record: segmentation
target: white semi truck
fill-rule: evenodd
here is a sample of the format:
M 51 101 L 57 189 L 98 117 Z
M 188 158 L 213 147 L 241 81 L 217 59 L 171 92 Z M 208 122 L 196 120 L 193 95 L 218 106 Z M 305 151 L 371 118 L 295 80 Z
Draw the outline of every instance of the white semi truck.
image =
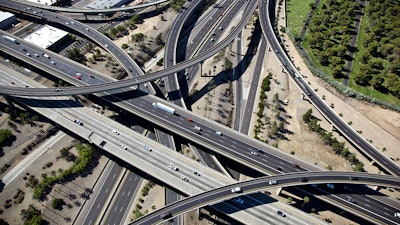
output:
M 159 102 L 154 102 L 152 105 L 156 108 L 160 109 L 167 112 L 171 114 L 175 114 L 175 109 Z
M 18 44 L 16 40 L 16 39 L 6 35 L 2 35 L 2 38 L 5 40 L 7 40 L 16 44 Z

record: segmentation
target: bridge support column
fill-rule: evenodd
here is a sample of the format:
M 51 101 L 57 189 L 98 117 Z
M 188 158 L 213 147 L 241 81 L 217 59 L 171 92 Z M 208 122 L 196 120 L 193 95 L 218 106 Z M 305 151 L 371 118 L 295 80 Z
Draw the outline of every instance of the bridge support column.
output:
M 202 60 L 199 64 L 200 73 L 200 77 L 204 76 L 203 75 L 202 73 L 203 69 L 202 71 L 203 62 Z
M 84 13 L 83 15 L 84 15 L 86 22 L 88 19 L 87 18 L 87 14 Z
M 279 187 L 276 191 L 276 194 L 279 196 L 282 190 L 281 186 L 280 189 Z
M 3 97 L 6 101 L 9 106 L 10 109 L 10 113 L 14 112 L 15 107 L 14 107 L 11 99 L 9 95 L 2 94 L 4 95 L 2 95 Z
M 76 102 L 79 102 L 79 99 L 77 95 L 72 95 L 72 96 Z

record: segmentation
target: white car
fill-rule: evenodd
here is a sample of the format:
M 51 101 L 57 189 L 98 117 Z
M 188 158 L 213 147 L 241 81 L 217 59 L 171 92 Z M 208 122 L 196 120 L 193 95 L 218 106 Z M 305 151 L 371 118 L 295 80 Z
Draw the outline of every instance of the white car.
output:
M 242 191 L 241 187 L 236 187 L 230 190 L 232 191 L 230 192 L 234 193 L 238 193 Z
M 395 212 L 394 215 L 394 217 L 399 218 L 400 218 L 400 212 Z
M 112 132 L 117 135 L 121 134 L 117 131 L 118 130 L 113 129 Z
M 254 151 L 251 151 L 251 154 L 254 155 L 258 156 L 258 153 Z
M 219 136 L 222 136 L 222 133 L 220 131 L 216 131 L 215 134 Z
M 269 183 L 271 185 L 276 185 L 277 183 L 277 181 L 275 180 L 270 180 Z
M 125 150 L 127 150 L 127 146 L 126 146 L 122 144 L 120 144 L 120 147 Z
M 199 172 L 194 170 L 193 173 L 194 174 L 198 176 L 200 176 L 200 173 Z
M 143 147 L 145 150 L 152 151 L 152 150 L 149 146 L 145 145 Z
M 188 182 L 189 181 L 188 178 L 187 178 L 183 175 L 182 174 L 180 178 L 185 181 Z
M 176 166 L 171 162 L 168 164 L 168 167 L 176 171 L 178 170 L 178 167 Z
M 80 120 L 76 119 L 74 122 L 77 124 L 82 126 L 83 124 Z

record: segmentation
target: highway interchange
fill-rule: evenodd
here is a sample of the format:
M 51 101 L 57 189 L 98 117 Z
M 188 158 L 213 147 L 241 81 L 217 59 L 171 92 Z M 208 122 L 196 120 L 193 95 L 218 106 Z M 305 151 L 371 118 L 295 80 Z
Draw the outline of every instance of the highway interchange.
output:
M 178 114 L 182 116 L 183 114 L 184 116 L 181 121 L 182 125 L 181 125 L 184 129 L 183 128 L 183 133 L 189 133 L 188 138 L 190 138 L 192 125 L 190 124 L 185 124 L 185 118 L 195 118 L 196 123 L 201 123 L 202 125 L 205 121 L 203 118 L 195 117 L 195 115 L 190 115 L 190 112 L 188 115 L 186 111 L 179 111 Z M 217 125 L 213 126 L 211 122 L 210 128 L 212 129 L 206 129 L 204 128 L 203 136 L 207 137 L 205 138 L 213 137 L 213 133 L 216 129 L 220 130 L 224 130 L 223 131 L 224 134 L 223 138 L 228 138 L 228 135 L 224 135 L 230 133 L 230 135 L 235 136 L 234 134 L 231 134 L 229 130 L 225 128 L 219 127 Z M 155 109 L 151 107 L 151 103 L 158 100 L 151 99 L 153 98 L 150 97 L 148 98 L 152 100 L 148 100 L 139 105 L 141 106 L 139 107 L 144 107 L 143 113 L 147 112 L 160 113 L 155 110 Z M 100 79 L 92 79 L 87 76 L 85 76 L 86 78 L 81 81 L 87 84 L 92 84 L 96 82 Z M 197 142 L 211 148 L 215 147 L 215 143 L 204 143 L 205 141 L 204 140 Z M 243 149 L 248 149 L 249 151 L 253 149 L 254 151 L 254 143 L 252 143 L 246 146 L 242 146 L 239 148 L 246 147 Z M 290 163 L 287 163 L 287 167 L 284 167 L 283 171 L 289 171 L 293 169 Z M 237 157 L 238 159 L 245 158 L 251 158 L 251 156 L 247 156 L 242 154 L 243 155 L 236 156 L 232 156 L 232 159 L 233 158 Z M 280 165 L 278 164 L 274 165 L 270 165 L 269 167 L 269 171 L 273 170 L 273 171 Z M 265 166 L 258 166 L 252 167 L 258 170 L 265 171 L 263 167 Z M 69 95 L 67 91 L 63 89 L 63 93 L 59 93 L 59 94 L 64 95 Z M 229 141 L 225 140 L 221 140 L 221 141 L 225 142 L 223 141 L 234 143 L 237 141 L 231 140 Z M 177 130 L 182 129 L 182 128 L 176 127 L 172 130 Z M 170 119 L 175 119 L 173 116 L 167 115 Z M 271 162 L 271 159 L 267 159 L 264 161 L 268 162 Z M 51 90 L 51 91 L 50 95 L 54 94 L 54 90 Z M 41 89 L 33 89 L 29 91 L 38 90 L 43 90 Z M 225 150 L 220 153 L 222 153 L 230 152 Z M 315 97 L 313 91 L 311 97 Z M 253 165 L 257 165 L 257 163 L 253 162 L 252 163 Z M 310 167 L 309 169 L 314 170 L 315 168 Z M 182 135 L 182 132 L 177 132 L 177 133 Z M 260 146 L 260 148 L 265 148 L 265 146 Z M 81 93 L 80 90 L 76 90 L 79 91 L 76 93 Z M 230 146 L 236 148 L 239 146 Z M 289 68 L 288 72 L 289 71 L 293 68 Z M 171 124 L 168 126 L 172 128 Z M 303 162 L 298 162 L 302 164 L 303 166 Z M 26 57 L 23 54 L 22 57 Z M 57 60 L 57 66 L 59 62 Z M 239 136 L 239 139 L 243 138 Z M 254 160 L 252 161 L 258 161 L 256 160 L 252 159 Z M 288 159 L 291 160 L 293 161 L 293 159 Z M 279 55 L 278 53 L 278 57 L 279 59 Z M 60 64 L 62 60 L 60 60 Z M 292 65 L 291 63 L 288 65 Z M 73 77 L 72 75 L 72 79 L 74 79 Z M 106 81 L 104 82 L 108 82 L 110 81 Z M 283 52 L 282 50 L 279 51 Z M 272 154 L 271 157 L 273 157 Z M 262 23 L 262 18 L 261 21 Z M 276 47 L 279 48 L 281 47 Z M 263 161 L 262 164 L 264 163 Z

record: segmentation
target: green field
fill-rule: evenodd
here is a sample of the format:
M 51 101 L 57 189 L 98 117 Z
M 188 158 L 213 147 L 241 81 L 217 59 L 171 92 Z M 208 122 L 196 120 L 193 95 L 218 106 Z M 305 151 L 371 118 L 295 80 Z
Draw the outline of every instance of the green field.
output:
M 350 79 L 348 85 L 351 88 L 358 92 L 363 94 L 386 102 L 395 105 L 400 106 L 400 100 L 392 95 L 390 94 L 385 94 L 375 90 L 370 87 L 364 87 L 356 84 L 353 78 L 355 73 L 356 75 L 360 69 L 361 65 L 360 60 L 362 53 L 367 50 L 363 47 L 365 40 L 367 27 L 369 26 L 368 22 L 368 18 L 364 14 L 361 19 L 361 21 L 357 39 L 357 51 L 354 55 L 354 58 L 350 75 Z M 363 11 L 365 12 L 367 8 L 364 8 Z
M 311 10 L 310 4 L 315 2 L 315 0 L 287 0 L 286 3 L 286 10 L 287 28 L 287 32 L 290 33 L 296 38 L 298 37 L 304 25 L 306 20 L 308 17 Z

